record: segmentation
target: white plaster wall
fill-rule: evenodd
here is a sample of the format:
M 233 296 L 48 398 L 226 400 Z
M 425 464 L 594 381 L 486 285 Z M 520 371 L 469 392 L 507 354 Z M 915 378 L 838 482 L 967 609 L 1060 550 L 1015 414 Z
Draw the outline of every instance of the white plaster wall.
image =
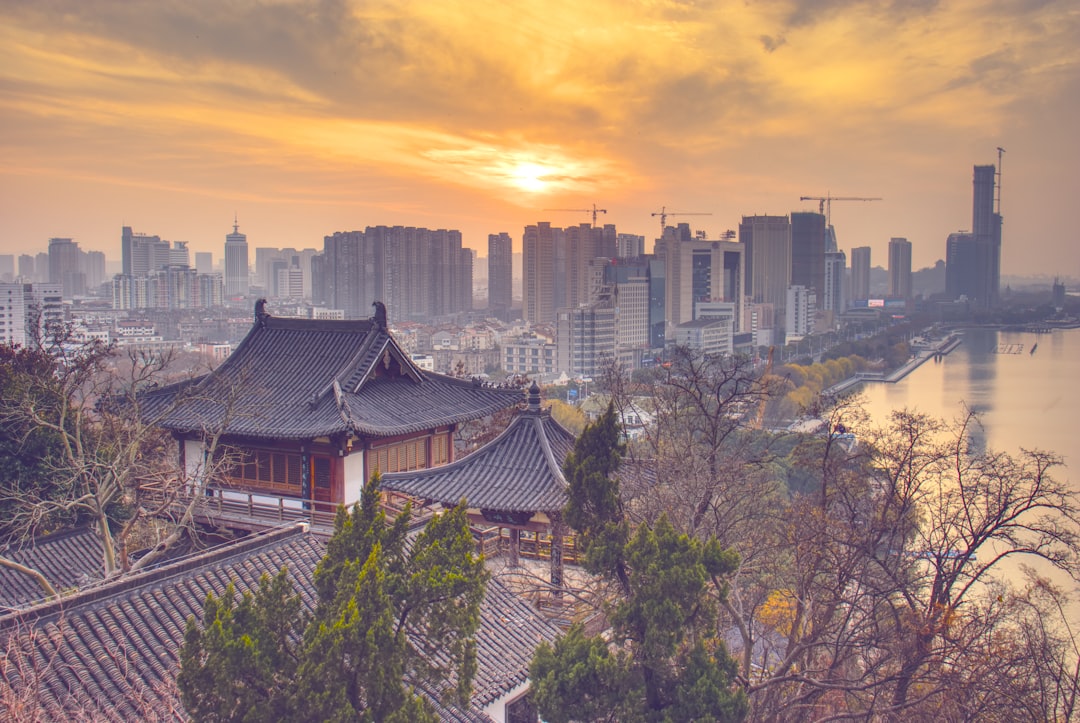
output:
M 185 473 L 189 481 L 193 484 L 203 470 L 204 456 L 204 449 L 202 440 L 193 440 L 189 439 L 183 441 L 184 447 Z
M 344 457 L 344 484 L 343 488 L 344 504 L 348 506 L 360 499 L 365 481 L 364 454 L 362 451 Z

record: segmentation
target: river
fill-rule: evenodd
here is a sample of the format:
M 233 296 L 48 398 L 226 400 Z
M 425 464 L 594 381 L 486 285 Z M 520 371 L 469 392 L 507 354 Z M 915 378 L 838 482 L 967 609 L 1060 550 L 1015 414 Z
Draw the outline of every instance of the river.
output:
M 876 382 L 864 384 L 861 393 L 864 404 L 873 421 L 884 424 L 890 411 L 907 408 L 950 420 L 971 409 L 980 414 L 981 428 L 974 436 L 975 441 L 993 450 L 1016 453 L 1025 448 L 1053 452 L 1063 458 L 1066 466 L 1053 471 L 1056 478 L 1069 481 L 1071 489 L 1080 493 L 1080 329 L 1063 329 L 1041 334 L 974 329 L 963 331 L 963 343 L 940 361 L 929 361 L 895 384 Z M 1063 587 L 1074 589 L 1071 616 L 1080 621 L 1080 587 L 1071 584 L 1066 576 L 1043 565 L 1035 565 Z M 1002 571 L 1010 578 L 1017 573 L 1011 564 Z
M 962 332 L 963 343 L 939 362 L 929 361 L 895 384 L 874 382 L 863 385 L 862 394 L 867 410 L 875 421 L 883 422 L 891 410 L 907 408 L 917 410 L 937 417 L 954 418 L 964 413 L 965 407 L 980 413 L 983 441 L 989 448 L 1014 453 L 1023 448 L 1050 451 L 1061 455 L 1074 473 L 1066 469 L 1060 471 L 1062 477 L 1072 479 L 1072 487 L 1080 492 L 1080 456 L 1077 416 L 1080 411 L 1080 329 L 1057 330 L 1043 334 L 974 329 Z

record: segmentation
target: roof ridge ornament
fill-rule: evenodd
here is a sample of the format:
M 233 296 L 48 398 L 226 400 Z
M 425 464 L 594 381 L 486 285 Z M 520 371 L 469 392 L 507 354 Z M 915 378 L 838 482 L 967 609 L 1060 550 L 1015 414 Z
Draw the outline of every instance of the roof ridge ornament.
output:
M 265 298 L 260 298 L 256 300 L 254 309 L 255 313 L 255 320 L 260 326 L 264 324 L 266 318 L 269 314 L 265 309 L 267 302 Z
M 383 331 L 387 331 L 387 312 L 384 303 L 380 301 L 374 301 L 372 305 L 375 309 L 373 319 L 375 326 Z
M 528 411 L 534 413 L 539 413 L 541 400 L 540 389 L 535 379 L 533 381 L 528 391 Z

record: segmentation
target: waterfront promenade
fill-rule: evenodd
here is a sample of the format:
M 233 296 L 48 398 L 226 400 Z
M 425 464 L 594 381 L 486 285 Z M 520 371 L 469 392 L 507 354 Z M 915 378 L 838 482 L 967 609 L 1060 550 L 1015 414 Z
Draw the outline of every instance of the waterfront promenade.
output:
M 824 390 L 822 394 L 826 396 L 833 396 L 843 394 L 853 389 L 864 382 L 877 382 L 894 383 L 898 382 L 930 359 L 938 359 L 948 354 L 961 344 L 961 338 L 956 334 L 952 334 L 937 342 L 918 349 L 907 363 L 890 372 L 858 372 L 852 376 Z

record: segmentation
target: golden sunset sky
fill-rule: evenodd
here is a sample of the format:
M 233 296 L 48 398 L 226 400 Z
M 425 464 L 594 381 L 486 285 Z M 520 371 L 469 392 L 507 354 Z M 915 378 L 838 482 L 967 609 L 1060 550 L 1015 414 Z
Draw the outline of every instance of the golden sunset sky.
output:
M 587 213 L 543 212 L 547 208 L 605 208 L 600 221 L 654 239 L 660 208 L 713 215 L 681 218 L 714 238 L 745 216 L 817 209 L 804 195 L 883 197 L 881 202 L 836 202 L 831 210 L 842 249 L 871 244 L 874 265 L 885 265 L 888 238 L 902 235 L 913 243 L 916 268 L 943 258 L 947 234 L 971 227 L 972 165 L 995 163 L 1003 146 L 1004 274 L 1080 274 L 1080 4 L 1073 0 L 807 0 L 455 2 L 332 0 L 0 0 L 0 253 L 45 251 L 48 237 L 65 235 L 118 261 L 123 224 L 220 256 L 235 213 L 251 247 L 321 247 L 324 234 L 382 224 L 460 229 L 467 245 L 486 253 L 487 234 L 506 230 L 519 249 L 523 226 L 545 219 L 563 227 L 591 220 Z

